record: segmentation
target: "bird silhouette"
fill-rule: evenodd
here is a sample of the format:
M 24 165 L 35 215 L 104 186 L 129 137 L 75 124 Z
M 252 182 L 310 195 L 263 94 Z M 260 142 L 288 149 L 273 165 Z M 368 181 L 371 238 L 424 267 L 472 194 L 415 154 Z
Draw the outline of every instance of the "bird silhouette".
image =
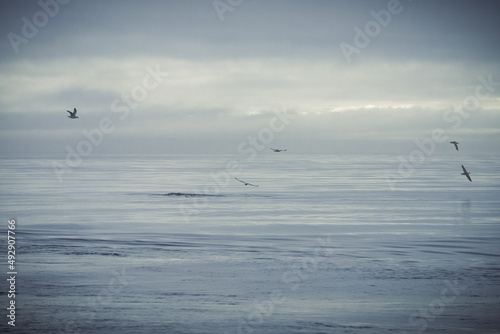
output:
M 75 107 L 73 112 L 72 112 L 68 110 L 66 111 L 71 115 L 67 117 L 74 119 L 79 118 L 80 117 L 76 116 L 77 110 Z
M 251 186 L 258 187 L 260 186 L 256 185 L 246 182 L 235 177 L 235 179 L 243 183 L 244 183 L 245 186 L 249 185 Z
M 468 179 L 471 183 L 472 182 L 471 178 L 469 174 L 471 174 L 471 173 L 467 171 L 465 167 L 462 164 L 463 173 L 460 175 L 465 175 Z

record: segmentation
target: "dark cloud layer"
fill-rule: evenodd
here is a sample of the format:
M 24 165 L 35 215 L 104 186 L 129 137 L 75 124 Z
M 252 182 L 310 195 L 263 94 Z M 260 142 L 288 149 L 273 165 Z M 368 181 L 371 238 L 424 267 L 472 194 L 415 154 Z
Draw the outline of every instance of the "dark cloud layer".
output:
M 211 1 L 83 1 L 73 0 L 64 5 L 59 5 L 59 11 L 27 45 L 21 45 L 20 56 L 33 57 L 39 56 L 62 57 L 86 55 L 122 57 L 128 55 L 168 56 L 201 59 L 214 57 L 283 56 L 339 57 L 339 43 L 344 42 L 352 43 L 355 36 L 354 27 L 359 27 L 364 30 L 366 23 L 375 20 L 370 11 L 379 12 L 387 9 L 389 1 L 242 1 L 240 5 L 224 13 L 224 22 L 220 21 Z M 413 1 L 401 0 L 398 7 L 402 12 L 392 15 L 387 27 L 383 27 L 379 35 L 375 37 L 368 51 L 382 58 L 389 57 L 404 59 L 422 57 L 435 60 L 476 59 L 495 61 L 500 47 L 498 42 L 500 27 L 498 17 L 500 6 L 494 1 Z M 8 32 L 21 33 L 22 17 L 32 20 L 34 14 L 42 9 L 34 1 L 3 2 L 1 31 L 4 37 Z M 2 38 L 2 53 L 8 54 L 8 40 Z

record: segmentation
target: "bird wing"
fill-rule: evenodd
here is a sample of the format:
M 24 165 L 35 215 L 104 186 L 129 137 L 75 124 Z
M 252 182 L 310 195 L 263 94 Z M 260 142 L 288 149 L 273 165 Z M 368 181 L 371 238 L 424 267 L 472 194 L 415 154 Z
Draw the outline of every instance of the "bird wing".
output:
M 256 185 L 246 182 L 235 177 L 235 179 L 245 184 L 246 185 L 250 185 L 256 187 L 258 187 L 258 185 Z
M 457 151 L 458 151 L 458 143 L 453 143 Z
M 68 110 L 67 111 L 71 116 L 72 114 L 72 112 Z
M 471 178 L 468 173 L 466 174 L 465 174 L 469 181 L 472 182 Z
M 74 113 L 76 116 L 77 111 L 76 107 L 75 109 L 74 107 Z
M 465 174 L 466 173 L 467 174 L 468 173 L 464 166 L 462 164 L 462 168 Z

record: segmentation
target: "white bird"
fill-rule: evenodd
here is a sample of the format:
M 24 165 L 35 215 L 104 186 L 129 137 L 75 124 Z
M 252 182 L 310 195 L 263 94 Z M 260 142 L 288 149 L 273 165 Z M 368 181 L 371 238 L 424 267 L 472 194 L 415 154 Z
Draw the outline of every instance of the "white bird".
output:
M 471 173 L 467 171 L 463 165 L 462 164 L 463 173 L 460 175 L 465 175 L 468 179 L 471 183 L 472 182 L 471 178 L 469 174 L 471 174 Z
M 275 152 L 278 152 L 287 151 L 287 149 L 277 149 L 269 148 Z
M 457 151 L 460 150 L 458 148 L 458 144 L 460 144 L 456 141 L 451 141 L 450 143 L 454 145 Z
M 76 116 L 77 110 L 75 107 L 73 112 L 72 112 L 68 110 L 66 111 L 70 113 L 70 116 L 67 117 L 74 119 L 79 118 L 80 117 Z
M 246 182 L 235 177 L 235 179 L 245 184 L 245 186 L 249 185 L 251 186 L 258 187 L 260 186 L 256 185 Z

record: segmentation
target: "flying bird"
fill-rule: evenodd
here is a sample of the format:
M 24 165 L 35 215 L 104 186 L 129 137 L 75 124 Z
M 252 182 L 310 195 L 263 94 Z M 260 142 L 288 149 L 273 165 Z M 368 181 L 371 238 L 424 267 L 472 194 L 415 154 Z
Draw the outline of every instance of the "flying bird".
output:
M 471 178 L 469 174 L 471 173 L 467 171 L 463 165 L 462 164 L 463 173 L 460 175 L 465 175 L 468 179 L 471 183 L 472 182 Z
M 460 150 L 458 148 L 458 144 L 460 144 L 456 141 L 451 141 L 450 143 L 454 145 L 457 151 Z
M 260 186 L 256 185 L 246 182 L 235 177 L 235 179 L 243 183 L 244 183 L 245 186 L 249 185 L 251 186 L 258 187 Z
M 275 152 L 278 152 L 287 151 L 287 149 L 277 149 L 269 148 Z
M 77 110 L 75 107 L 73 112 L 72 112 L 68 110 L 66 111 L 71 115 L 67 117 L 74 119 L 79 118 L 80 117 L 76 116 Z

